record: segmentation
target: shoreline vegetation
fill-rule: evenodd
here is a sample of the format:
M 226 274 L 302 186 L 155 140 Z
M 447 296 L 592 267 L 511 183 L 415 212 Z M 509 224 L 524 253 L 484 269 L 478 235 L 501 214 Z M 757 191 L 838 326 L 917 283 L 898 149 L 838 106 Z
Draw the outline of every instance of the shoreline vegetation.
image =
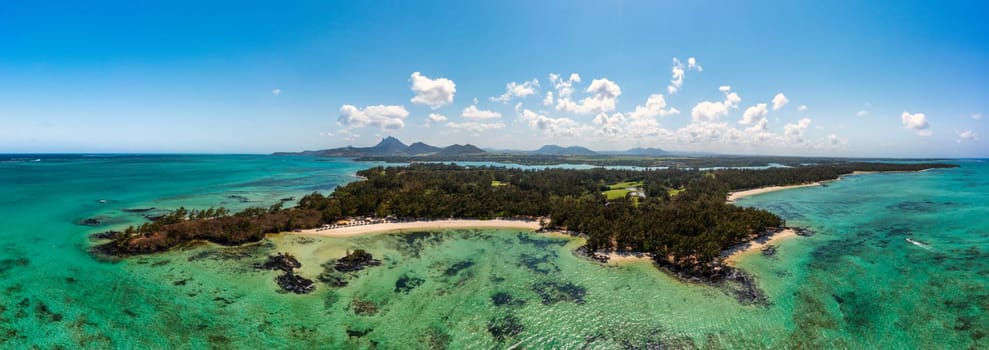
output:
M 774 214 L 760 209 L 739 207 L 725 201 L 768 191 L 811 185 L 863 171 L 915 171 L 956 166 L 947 164 L 845 163 L 756 170 L 736 169 L 690 170 L 671 169 L 645 170 L 594 169 L 584 170 L 561 169 L 527 170 L 496 167 L 466 167 L 444 164 L 414 164 L 403 167 L 373 167 L 357 173 L 362 179 L 337 188 L 331 195 L 313 193 L 300 199 L 296 207 L 283 208 L 281 201 L 268 208 L 252 207 L 231 215 L 225 208 L 200 210 L 178 209 L 154 221 L 119 232 L 101 233 L 96 238 L 109 240 L 92 247 L 93 254 L 115 258 L 162 252 L 188 242 L 205 241 L 231 246 L 260 241 L 268 234 L 290 232 L 331 236 L 350 236 L 373 232 L 402 230 L 419 231 L 450 228 L 483 227 L 506 227 L 559 232 L 586 237 L 586 244 L 574 253 L 602 262 L 647 259 L 683 280 L 707 283 L 735 282 L 742 285 L 737 298 L 746 303 L 765 303 L 752 278 L 730 265 L 732 251 L 780 236 L 786 222 Z M 635 196 L 608 198 L 604 193 L 617 183 L 642 183 Z

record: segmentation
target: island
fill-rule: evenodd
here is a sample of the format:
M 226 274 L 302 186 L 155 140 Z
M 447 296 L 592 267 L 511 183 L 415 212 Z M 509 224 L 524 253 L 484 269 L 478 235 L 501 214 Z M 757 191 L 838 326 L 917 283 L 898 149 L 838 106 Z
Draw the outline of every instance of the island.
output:
M 363 224 L 460 219 L 483 220 L 497 219 L 523 221 L 540 230 L 557 230 L 586 238 L 586 246 L 579 250 L 590 257 L 620 253 L 650 257 L 659 266 L 685 279 L 700 281 L 717 281 L 734 275 L 735 271 L 725 264 L 725 252 L 739 245 L 771 235 L 787 224 L 774 213 L 759 209 L 739 207 L 727 201 L 730 192 L 748 189 L 817 183 L 857 172 L 914 171 L 955 166 L 935 163 L 898 163 L 844 162 L 781 168 L 689 170 L 680 169 L 630 170 L 596 168 L 585 170 L 559 169 L 527 170 L 498 167 L 466 167 L 450 164 L 413 163 L 407 166 L 375 167 L 357 172 L 362 179 L 338 188 L 331 194 L 312 193 L 300 199 L 296 207 L 285 208 L 281 201 L 268 207 L 251 207 L 232 215 L 226 208 L 198 210 L 178 209 L 162 218 L 109 235 L 110 241 L 93 246 L 93 252 L 104 256 L 121 257 L 161 252 L 189 242 L 207 241 L 225 245 L 238 245 L 262 240 L 266 234 L 307 230 L 314 232 L 359 221 Z M 615 195 L 615 186 L 627 187 L 623 195 Z

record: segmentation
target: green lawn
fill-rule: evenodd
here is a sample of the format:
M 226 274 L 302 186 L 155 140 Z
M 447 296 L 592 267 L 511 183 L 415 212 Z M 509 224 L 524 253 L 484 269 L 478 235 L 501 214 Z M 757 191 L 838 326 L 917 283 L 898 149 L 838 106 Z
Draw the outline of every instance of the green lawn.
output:
M 492 180 L 491 185 L 493 187 L 507 186 L 509 184 L 496 180 Z
M 644 181 L 631 182 L 627 181 L 625 182 L 621 182 L 614 184 L 608 186 L 612 190 L 621 189 L 625 189 L 629 187 L 642 187 L 644 183 L 642 182 Z
M 610 200 L 621 198 L 624 198 L 630 191 L 626 189 L 613 189 L 603 192 L 603 193 L 609 201 Z

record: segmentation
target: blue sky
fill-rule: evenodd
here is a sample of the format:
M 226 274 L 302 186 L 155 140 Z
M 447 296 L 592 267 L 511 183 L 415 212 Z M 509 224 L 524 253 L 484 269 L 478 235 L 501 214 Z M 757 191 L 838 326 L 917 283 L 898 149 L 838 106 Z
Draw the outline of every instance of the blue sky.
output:
M 758 154 L 925 157 L 989 156 L 989 20 L 989 2 L 856 2 L 678 1 L 332 2 L 111 2 L 12 1 L 0 2 L 0 152 L 163 152 L 258 153 L 372 144 L 385 135 L 439 145 L 470 143 L 492 148 L 533 149 L 543 144 L 582 145 L 601 150 L 652 147 L 674 150 Z

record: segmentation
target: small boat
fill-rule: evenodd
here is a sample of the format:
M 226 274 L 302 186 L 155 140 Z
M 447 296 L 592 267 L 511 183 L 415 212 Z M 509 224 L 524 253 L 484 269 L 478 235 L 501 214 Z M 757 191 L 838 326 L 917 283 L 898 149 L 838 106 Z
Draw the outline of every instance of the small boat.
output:
M 906 241 L 919 247 L 930 250 L 930 246 L 927 244 L 913 239 L 908 237 L 909 238 L 905 238 Z

